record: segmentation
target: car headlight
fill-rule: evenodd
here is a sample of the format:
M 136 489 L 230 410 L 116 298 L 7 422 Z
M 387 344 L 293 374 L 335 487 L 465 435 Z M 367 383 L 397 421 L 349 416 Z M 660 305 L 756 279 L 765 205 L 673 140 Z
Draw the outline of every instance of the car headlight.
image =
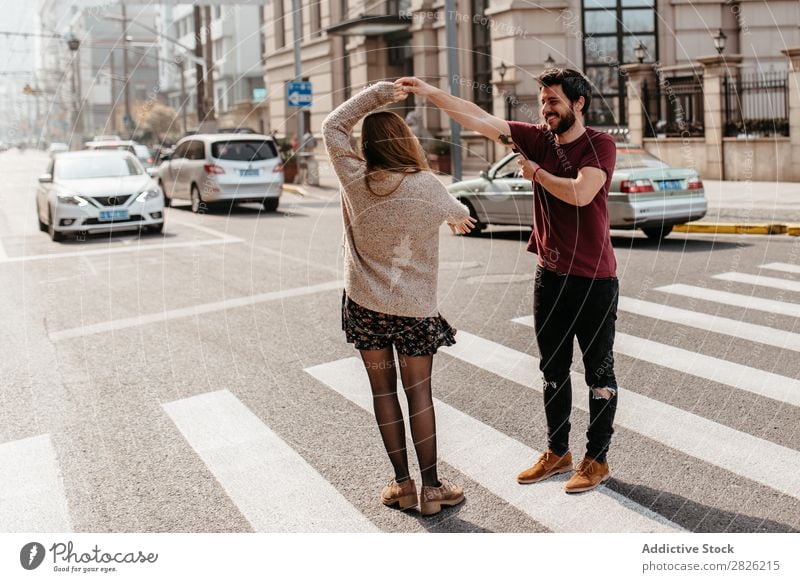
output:
M 59 194 L 58 199 L 59 203 L 81 206 L 86 206 L 90 203 L 86 199 L 82 197 L 77 195 L 67 194 Z
M 148 190 L 141 192 L 138 196 L 136 200 L 138 202 L 144 202 L 155 198 L 160 196 L 160 192 L 157 190 Z

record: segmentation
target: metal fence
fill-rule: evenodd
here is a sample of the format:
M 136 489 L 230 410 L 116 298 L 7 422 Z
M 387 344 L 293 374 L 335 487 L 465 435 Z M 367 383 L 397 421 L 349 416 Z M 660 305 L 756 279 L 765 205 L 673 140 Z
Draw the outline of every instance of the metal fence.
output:
M 762 136 L 789 135 L 789 94 L 788 73 L 784 71 L 759 73 L 742 73 L 736 77 L 727 77 L 723 79 L 723 97 L 725 108 L 725 135 L 729 137 L 744 136 L 758 137 Z
M 659 74 L 656 81 L 650 80 L 643 82 L 642 95 L 645 137 L 704 137 L 703 81 L 701 76 L 665 77 Z

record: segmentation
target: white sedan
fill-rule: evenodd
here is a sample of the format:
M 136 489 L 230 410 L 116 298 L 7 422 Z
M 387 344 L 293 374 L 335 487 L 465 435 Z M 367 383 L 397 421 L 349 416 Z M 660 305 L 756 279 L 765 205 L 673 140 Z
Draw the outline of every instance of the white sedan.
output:
M 46 173 L 40 177 L 36 200 L 39 229 L 48 232 L 53 241 L 62 240 L 67 233 L 90 232 L 107 232 L 112 230 L 137 229 L 144 227 L 153 232 L 162 232 L 164 223 L 164 200 L 156 182 L 148 175 L 136 157 L 125 151 L 110 151 L 104 152 L 81 151 L 57 154 L 51 159 Z

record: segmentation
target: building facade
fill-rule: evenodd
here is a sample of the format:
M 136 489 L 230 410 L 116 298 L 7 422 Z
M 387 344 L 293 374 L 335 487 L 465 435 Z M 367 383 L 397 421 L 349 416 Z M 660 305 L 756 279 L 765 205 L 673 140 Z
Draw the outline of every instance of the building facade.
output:
M 789 103 L 791 59 L 780 51 L 800 45 L 800 4 L 795 0 L 516 0 L 457 0 L 454 17 L 457 26 L 460 97 L 472 100 L 497 116 L 534 122 L 538 120 L 538 87 L 534 79 L 548 64 L 582 69 L 593 83 L 595 94 L 587 116 L 590 125 L 626 133 L 631 118 L 640 119 L 643 107 L 649 130 L 638 139 L 651 149 L 674 138 L 660 132 L 675 122 L 670 96 L 664 93 L 664 78 L 699 89 L 695 101 L 701 110 L 724 107 L 706 102 L 716 96 L 705 92 L 703 57 L 717 55 L 714 36 L 724 35 L 725 77 L 736 77 L 735 84 L 741 75 L 772 75 L 784 79 L 785 91 L 771 106 L 767 119 L 788 116 Z M 370 82 L 413 74 L 448 90 L 444 2 L 440 0 L 368 0 L 300 1 L 302 78 L 313 83 L 313 105 L 303 111 L 287 105 L 286 84 L 294 80 L 292 0 L 273 0 L 265 4 L 263 18 L 266 53 L 264 76 L 269 95 L 271 128 L 290 137 L 297 131 L 296 117 L 300 110 L 312 132 L 318 134 L 322 120 L 333 107 Z M 482 169 L 502 151 L 481 137 L 467 132 L 462 133 L 465 169 Z M 436 109 L 420 110 L 427 130 L 445 139 L 449 136 L 449 120 Z M 636 101 L 631 102 L 629 67 L 644 64 L 646 71 L 638 76 Z M 704 143 L 697 157 L 700 171 L 719 169 L 706 163 L 707 137 L 691 137 Z M 720 158 L 724 140 L 740 136 L 719 135 Z M 675 162 L 672 150 L 657 152 Z M 790 143 L 788 135 L 766 138 Z M 701 120 L 697 129 L 708 129 Z M 404 104 L 405 112 L 416 105 Z

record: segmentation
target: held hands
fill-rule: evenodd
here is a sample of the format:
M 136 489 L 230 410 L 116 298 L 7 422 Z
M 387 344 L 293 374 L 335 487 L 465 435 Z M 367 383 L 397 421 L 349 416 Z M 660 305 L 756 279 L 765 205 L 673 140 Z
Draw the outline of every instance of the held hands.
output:
M 394 89 L 393 102 L 397 102 L 405 100 L 408 96 L 408 92 L 404 91 L 401 87 L 400 88 L 395 81 Z
M 536 171 L 540 166 L 536 163 L 529 160 L 526 160 L 520 157 L 516 160 L 518 165 L 522 171 L 522 176 L 526 179 L 533 181 Z
M 453 234 L 468 234 L 472 230 L 476 223 L 476 221 L 473 217 L 469 216 L 457 222 L 448 222 L 448 226 Z
M 411 93 L 426 97 L 433 93 L 436 89 L 435 87 L 415 77 L 403 77 L 394 81 L 396 89 L 406 94 Z

